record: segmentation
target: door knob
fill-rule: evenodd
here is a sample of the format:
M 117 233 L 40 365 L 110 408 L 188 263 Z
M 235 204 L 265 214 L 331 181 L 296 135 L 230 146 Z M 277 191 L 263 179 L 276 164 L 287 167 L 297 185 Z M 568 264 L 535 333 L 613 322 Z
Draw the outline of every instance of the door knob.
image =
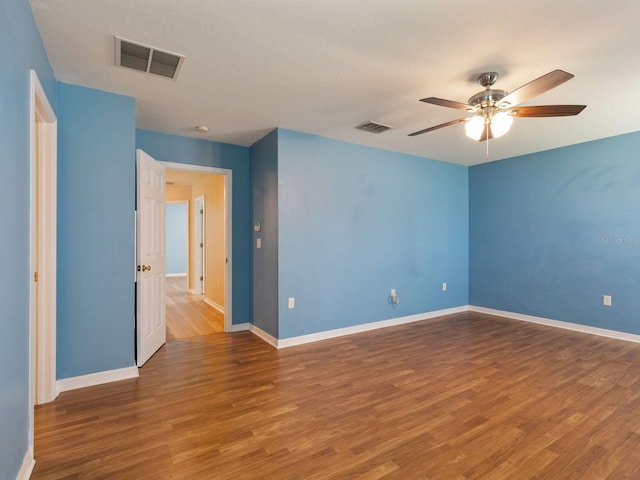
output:
M 143 265 L 142 266 L 138 265 L 137 267 L 137 271 L 143 271 L 141 272 L 149 271 L 151 270 L 151 266 Z

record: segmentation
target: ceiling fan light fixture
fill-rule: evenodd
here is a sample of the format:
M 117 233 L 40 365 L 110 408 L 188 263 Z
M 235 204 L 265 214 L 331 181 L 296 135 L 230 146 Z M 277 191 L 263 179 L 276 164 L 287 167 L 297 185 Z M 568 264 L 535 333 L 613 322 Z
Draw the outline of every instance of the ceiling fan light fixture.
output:
M 491 128 L 494 138 L 500 137 L 508 132 L 513 122 L 513 117 L 506 112 L 499 112 L 494 115 L 491 121 Z
M 483 115 L 477 114 L 469 119 L 465 124 L 465 132 L 468 137 L 475 140 L 479 140 L 481 138 L 483 131 L 485 127 L 485 120 Z

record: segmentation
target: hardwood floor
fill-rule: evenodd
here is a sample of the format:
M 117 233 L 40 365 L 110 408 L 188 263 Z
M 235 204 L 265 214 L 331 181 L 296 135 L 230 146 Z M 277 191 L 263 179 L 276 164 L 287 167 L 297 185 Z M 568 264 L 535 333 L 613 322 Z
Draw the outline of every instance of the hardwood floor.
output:
M 202 297 L 188 293 L 187 280 L 185 275 L 184 277 L 167 277 L 165 282 L 166 296 L 166 310 L 167 340 L 179 339 L 222 332 L 224 331 L 224 315 L 203 301 Z
M 445 317 L 276 351 L 248 332 L 195 337 L 168 342 L 141 370 L 140 378 L 63 393 L 53 403 L 35 408 L 35 469 L 32 479 L 386 479 L 510 479 L 640 479 L 640 345 L 474 313 L 463 313 Z

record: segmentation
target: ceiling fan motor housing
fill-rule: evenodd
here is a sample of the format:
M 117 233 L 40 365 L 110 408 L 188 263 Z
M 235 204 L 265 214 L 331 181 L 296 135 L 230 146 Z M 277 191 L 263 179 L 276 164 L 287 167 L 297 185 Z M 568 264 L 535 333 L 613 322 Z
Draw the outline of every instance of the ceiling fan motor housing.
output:
M 495 106 L 508 94 L 504 90 L 492 89 L 488 89 L 485 90 L 476 94 L 469 98 L 468 103 L 473 107 L 479 109 Z

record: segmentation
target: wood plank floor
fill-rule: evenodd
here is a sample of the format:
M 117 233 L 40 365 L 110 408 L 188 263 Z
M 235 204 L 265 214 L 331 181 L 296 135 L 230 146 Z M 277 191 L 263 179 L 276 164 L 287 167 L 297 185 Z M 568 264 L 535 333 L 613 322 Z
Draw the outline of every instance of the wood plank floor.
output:
M 222 332 L 224 331 L 224 315 L 203 301 L 202 297 L 188 292 L 186 275 L 182 277 L 167 277 L 165 282 L 166 300 L 166 310 L 167 340 L 179 339 Z
M 32 479 L 386 479 L 510 479 L 640 479 L 640 345 L 473 313 L 463 313 L 277 351 L 248 332 L 202 336 L 168 342 L 141 370 L 140 378 L 63 393 L 53 403 L 35 408 L 35 469 Z

